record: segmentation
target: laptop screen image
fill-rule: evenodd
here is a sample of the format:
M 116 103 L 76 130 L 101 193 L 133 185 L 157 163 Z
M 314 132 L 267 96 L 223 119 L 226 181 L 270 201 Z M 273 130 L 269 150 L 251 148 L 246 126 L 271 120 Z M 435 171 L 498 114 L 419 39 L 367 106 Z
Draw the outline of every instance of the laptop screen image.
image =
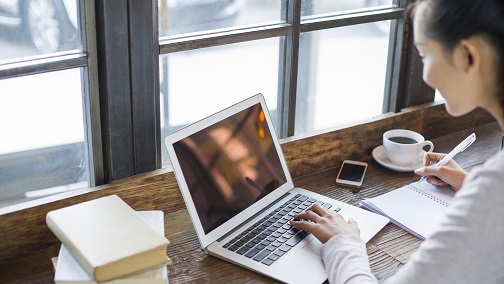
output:
M 187 185 L 205 234 L 209 233 L 213 230 L 287 182 L 270 130 L 260 103 L 259 103 L 221 120 L 174 143 L 173 147 L 176 154 Z

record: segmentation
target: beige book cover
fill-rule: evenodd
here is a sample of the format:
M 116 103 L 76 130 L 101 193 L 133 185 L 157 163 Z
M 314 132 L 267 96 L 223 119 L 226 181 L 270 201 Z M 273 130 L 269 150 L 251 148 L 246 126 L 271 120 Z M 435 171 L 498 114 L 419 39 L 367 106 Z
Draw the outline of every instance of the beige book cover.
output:
M 157 232 L 140 217 L 135 211 L 116 195 L 111 195 L 49 212 L 46 217 L 47 225 L 75 258 L 89 275 L 98 282 L 104 282 L 167 263 L 166 248 L 169 242 L 163 235 Z
M 58 256 L 52 259 L 55 270 L 55 275 L 54 280 L 56 284 L 97 284 L 97 282 L 88 274 L 71 254 L 63 243 Z M 108 282 L 100 282 L 106 284 L 168 284 L 168 273 L 166 264 L 161 266 L 157 267 L 128 276 L 118 278 Z M 136 211 L 142 219 L 143 219 L 159 233 L 164 234 L 164 213 L 159 210 L 153 210 L 149 211 Z

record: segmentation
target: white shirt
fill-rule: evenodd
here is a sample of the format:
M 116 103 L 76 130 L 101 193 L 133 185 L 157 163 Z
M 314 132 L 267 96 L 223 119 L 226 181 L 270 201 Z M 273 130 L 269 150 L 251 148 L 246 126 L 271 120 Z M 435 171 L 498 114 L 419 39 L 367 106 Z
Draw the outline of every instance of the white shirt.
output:
M 433 235 L 422 243 L 417 251 L 412 255 L 411 259 L 384 283 L 406 283 L 410 284 L 423 283 L 504 283 L 504 151 L 489 160 L 482 166 L 472 171 L 470 175 L 465 179 L 463 186 L 457 193 L 441 224 Z M 378 282 L 371 272 L 365 244 L 357 235 L 337 235 L 324 244 L 321 250 L 322 257 L 328 273 L 330 283 L 374 283 Z

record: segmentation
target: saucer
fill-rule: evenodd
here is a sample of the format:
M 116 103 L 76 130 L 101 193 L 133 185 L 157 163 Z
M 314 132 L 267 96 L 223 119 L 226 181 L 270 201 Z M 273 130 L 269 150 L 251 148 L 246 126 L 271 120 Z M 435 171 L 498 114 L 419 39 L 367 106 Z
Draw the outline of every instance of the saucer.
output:
M 380 145 L 373 149 L 372 154 L 373 158 L 380 164 L 385 167 L 390 169 L 393 170 L 401 172 L 411 172 L 418 168 L 422 166 L 423 157 L 425 152 L 423 149 L 422 152 L 417 161 L 411 164 L 404 166 L 400 166 L 395 164 L 391 162 L 387 155 L 383 146 L 384 145 Z

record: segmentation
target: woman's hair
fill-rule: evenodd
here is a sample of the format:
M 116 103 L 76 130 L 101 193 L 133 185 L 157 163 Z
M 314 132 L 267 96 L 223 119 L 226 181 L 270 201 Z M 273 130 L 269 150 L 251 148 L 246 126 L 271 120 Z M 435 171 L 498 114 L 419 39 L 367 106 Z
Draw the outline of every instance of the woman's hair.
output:
M 420 0 L 415 2 L 411 8 L 414 8 L 421 3 L 426 6 L 423 12 L 424 19 L 423 23 L 426 37 L 436 40 L 444 47 L 446 51 L 451 53 L 460 41 L 475 35 L 483 36 L 496 51 L 498 58 L 498 62 L 496 62 L 497 71 L 497 84 L 500 84 L 499 89 L 499 96 L 504 107 L 504 0 Z

